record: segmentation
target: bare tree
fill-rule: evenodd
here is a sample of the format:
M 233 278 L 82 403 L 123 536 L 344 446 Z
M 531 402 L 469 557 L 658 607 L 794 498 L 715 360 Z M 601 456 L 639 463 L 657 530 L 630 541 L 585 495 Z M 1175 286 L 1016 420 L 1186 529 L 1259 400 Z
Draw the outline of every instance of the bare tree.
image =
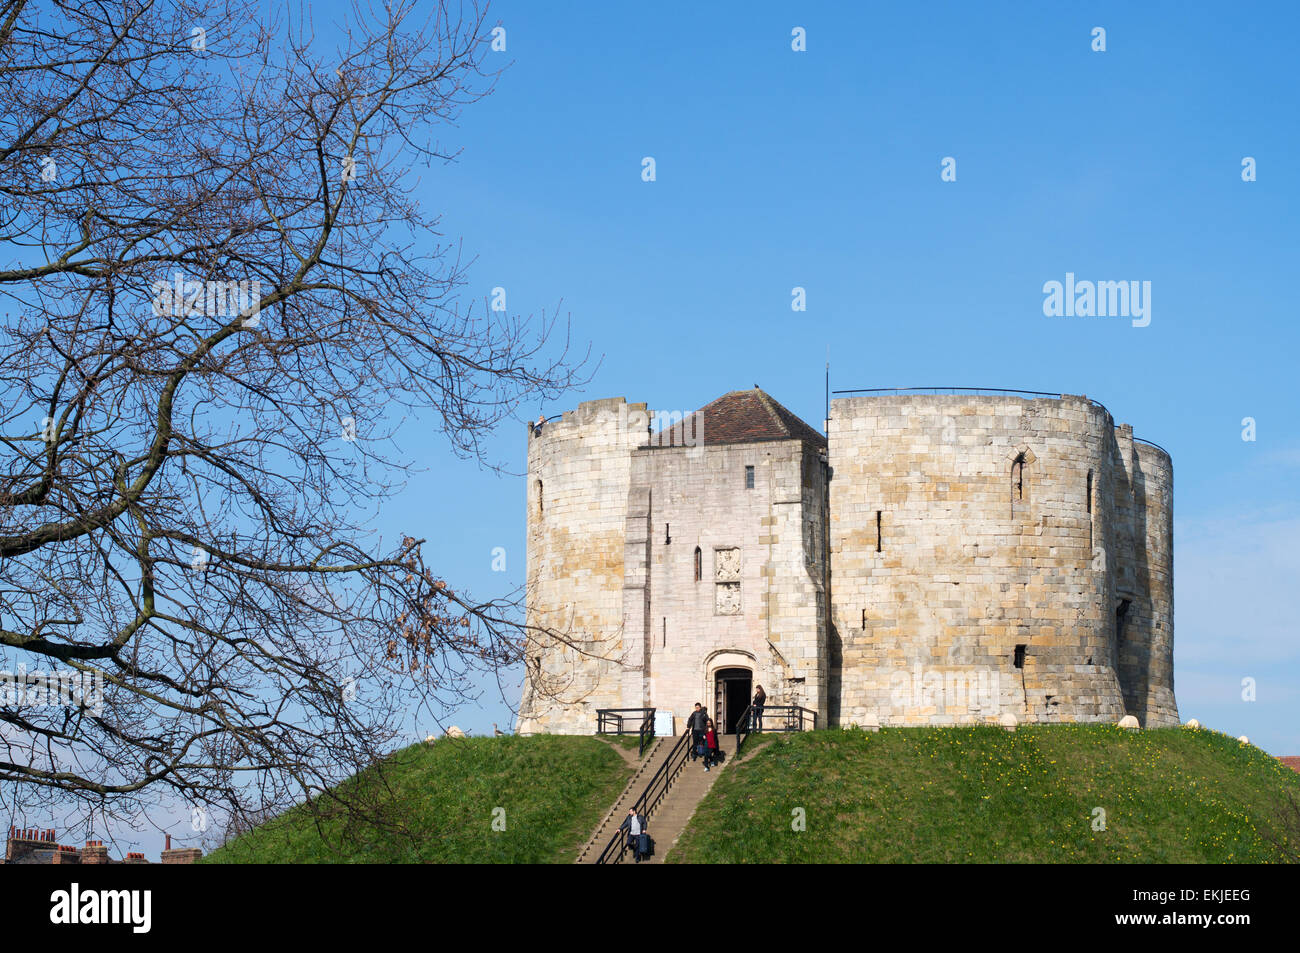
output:
M 353 9 L 325 42 L 291 12 L 268 19 L 261 6 L 235 0 L 0 0 L 0 292 L 6 313 L 0 351 L 0 668 L 28 667 L 30 684 L 73 673 L 88 680 L 72 705 L 38 706 L 0 698 L 0 786 L 8 800 L 130 813 L 162 796 L 256 812 L 315 795 L 388 751 L 400 716 L 424 705 L 436 711 L 463 700 L 477 674 L 519 662 L 525 640 L 513 602 L 475 602 L 425 565 L 415 536 L 384 548 L 369 529 L 375 508 L 397 488 L 407 466 L 390 439 L 404 416 L 439 432 L 453 451 L 483 460 L 482 436 L 525 401 L 552 397 L 573 384 L 578 367 L 552 317 L 532 322 L 464 304 L 461 256 L 414 197 L 420 172 L 454 155 L 429 135 L 491 89 L 489 25 L 481 8 L 406 0 Z
M 1271 814 L 1263 818 L 1258 825 L 1258 832 L 1271 849 L 1277 862 L 1291 864 L 1300 863 L 1300 797 L 1294 784 L 1289 777 L 1288 782 L 1275 803 Z

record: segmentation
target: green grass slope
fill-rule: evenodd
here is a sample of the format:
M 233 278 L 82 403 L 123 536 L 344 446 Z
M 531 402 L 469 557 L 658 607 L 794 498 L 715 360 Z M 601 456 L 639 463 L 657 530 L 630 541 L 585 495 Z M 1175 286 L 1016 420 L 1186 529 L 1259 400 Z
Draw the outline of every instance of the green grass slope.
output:
M 680 863 L 915 863 L 1122 862 L 1172 863 L 1271 862 L 1283 856 L 1260 832 L 1277 828 L 1286 792 L 1300 793 L 1300 776 L 1262 751 L 1215 732 L 1177 728 L 1130 732 L 1103 724 L 1023 727 L 1013 733 L 996 728 L 883 728 L 879 733 L 831 730 L 777 738 L 728 769 L 716 782 L 667 860 Z M 1105 830 L 1095 830 L 1096 808 L 1105 810 Z M 806 829 L 797 830 L 800 808 Z
M 571 861 L 631 775 L 632 769 L 610 745 L 589 736 L 535 736 L 442 740 L 433 745 L 417 744 L 395 753 L 384 764 L 385 779 L 393 793 L 382 798 L 381 809 L 405 828 L 407 835 L 393 835 L 357 821 L 327 820 L 319 826 L 308 810 L 299 807 L 212 852 L 203 863 L 547 863 Z M 504 808 L 505 831 L 492 829 L 495 808 Z M 366 772 L 342 786 L 374 783 L 373 773 Z

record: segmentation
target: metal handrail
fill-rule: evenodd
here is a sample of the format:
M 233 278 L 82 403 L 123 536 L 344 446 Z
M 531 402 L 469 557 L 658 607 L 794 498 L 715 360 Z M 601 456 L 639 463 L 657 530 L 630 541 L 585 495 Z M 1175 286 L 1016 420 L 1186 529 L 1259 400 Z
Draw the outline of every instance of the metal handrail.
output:
M 636 723 L 639 731 L 648 717 L 652 722 L 656 708 L 607 708 L 597 709 L 597 734 L 630 734 L 632 730 L 624 727 L 625 720 L 632 720 L 624 716 L 631 715 L 640 716 Z M 611 731 L 610 725 L 614 726 Z
M 754 730 L 751 725 L 751 713 L 754 707 L 751 702 L 741 714 L 736 723 L 736 734 L 737 738 L 736 749 L 737 755 L 745 739 Z
M 794 732 L 807 730 L 804 725 L 806 715 L 811 719 L 811 730 L 816 730 L 817 715 L 815 711 L 796 705 L 763 705 L 762 710 L 763 726 L 756 728 L 752 725 L 751 713 L 754 707 L 751 703 L 742 713 L 737 722 L 736 729 L 737 740 L 736 747 L 737 755 L 747 737 L 756 731 L 760 733 L 769 732 Z
M 941 396 L 940 391 L 970 393 L 977 395 L 983 393 L 1028 395 L 1038 397 L 1060 398 L 1066 396 L 1058 393 L 1006 388 L 982 387 L 930 386 L 928 387 L 899 387 L 833 390 L 831 394 L 874 394 L 920 392 L 932 393 Z M 1172 459 L 1172 454 L 1165 448 L 1154 442 L 1143 438 L 1133 437 L 1134 441 L 1149 445 L 1163 452 Z M 1100 401 L 1084 396 L 1089 403 L 1104 408 Z
M 832 394 L 873 393 L 881 393 L 937 391 L 984 392 L 1022 394 L 1060 398 L 1062 394 L 1054 392 L 1044 392 L 1020 389 L 988 387 L 963 387 L 942 385 L 917 387 L 897 387 L 833 390 Z
M 999 394 L 1027 395 L 1033 397 L 1043 397 L 1061 399 L 1068 396 L 1060 393 L 1008 388 L 984 387 L 966 387 L 937 385 L 922 387 L 898 387 L 836 390 L 831 394 L 881 394 L 918 392 L 941 396 L 945 392 L 954 394 L 959 393 L 967 393 L 977 396 L 984 394 L 992 395 Z M 1085 395 L 1077 395 L 1091 404 L 1105 410 L 1104 404 Z
M 643 790 L 633 806 L 636 813 L 649 818 L 667 793 L 687 759 L 693 733 L 686 727 L 664 762 Z M 626 852 L 626 838 L 620 825 L 615 831 L 596 861 L 597 864 L 621 863 Z M 662 789 L 655 793 L 656 786 L 662 783 Z
M 655 709 L 651 708 L 647 710 L 647 714 L 640 727 L 639 736 L 639 740 L 638 757 L 642 757 L 647 746 L 653 741 L 654 735 Z
M 1131 438 L 1136 442 L 1142 443 L 1153 447 L 1163 452 L 1172 459 L 1172 454 L 1165 448 L 1153 441 L 1138 437 Z

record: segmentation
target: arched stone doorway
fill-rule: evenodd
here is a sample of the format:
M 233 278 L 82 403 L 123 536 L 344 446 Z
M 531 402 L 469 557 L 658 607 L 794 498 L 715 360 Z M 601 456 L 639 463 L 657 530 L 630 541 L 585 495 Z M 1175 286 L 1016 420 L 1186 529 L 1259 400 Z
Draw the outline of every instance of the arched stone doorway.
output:
M 716 670 L 714 676 L 715 695 L 714 702 L 715 724 L 723 734 L 734 734 L 740 717 L 749 705 L 752 697 L 753 675 L 751 668 L 728 667 Z

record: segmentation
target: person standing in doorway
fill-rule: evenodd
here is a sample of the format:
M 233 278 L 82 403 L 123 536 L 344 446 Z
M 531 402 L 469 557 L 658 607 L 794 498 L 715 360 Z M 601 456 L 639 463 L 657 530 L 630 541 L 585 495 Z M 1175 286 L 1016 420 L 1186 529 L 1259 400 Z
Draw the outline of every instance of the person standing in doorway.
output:
M 687 725 L 691 732 L 690 751 L 690 757 L 694 759 L 702 754 L 700 746 L 702 745 L 704 733 L 708 719 L 707 712 L 698 701 L 689 717 Z
M 760 683 L 756 688 L 752 704 L 752 711 L 751 724 L 754 731 L 762 731 L 762 714 L 766 699 L 766 694 Z

